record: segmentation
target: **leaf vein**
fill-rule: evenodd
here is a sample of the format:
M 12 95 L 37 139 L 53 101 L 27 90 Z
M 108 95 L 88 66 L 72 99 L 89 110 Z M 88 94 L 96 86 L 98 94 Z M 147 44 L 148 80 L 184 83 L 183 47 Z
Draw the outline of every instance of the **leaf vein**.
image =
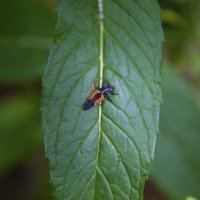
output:
M 149 140 L 150 134 L 147 127 L 144 117 L 143 112 L 142 113 L 138 100 L 137 102 L 137 98 L 135 94 L 133 89 L 132 88 L 127 82 L 126 80 L 122 78 L 120 74 L 116 72 L 113 68 L 107 68 L 109 69 L 114 73 L 116 73 L 121 80 L 122 80 L 132 93 L 133 96 L 139 112 L 140 112 L 140 115 L 144 126 L 148 136 L 147 135 L 148 145 L 148 151 L 150 154 L 150 145 L 149 147 L 150 143 Z
M 106 177 L 106 176 L 103 171 L 99 168 L 98 167 L 98 171 L 103 180 L 107 186 L 112 199 L 113 200 L 114 200 L 114 198 L 113 194 L 112 189 L 108 180 Z
M 129 58 L 130 60 L 136 68 L 140 76 L 144 82 L 151 93 L 154 94 L 153 90 L 149 84 L 147 82 L 141 70 L 140 69 L 140 68 L 137 63 L 136 63 L 128 52 L 123 46 L 115 37 L 112 33 L 107 30 L 109 29 L 105 29 L 105 30 L 110 36 L 119 46 L 119 47 L 123 49 L 125 53 Z
M 145 31 L 142 27 L 142 26 L 135 16 L 130 13 L 126 8 L 125 9 L 123 5 L 122 7 L 122 4 L 117 1 L 113 0 L 114 1 L 117 6 L 118 4 L 119 9 L 120 7 L 123 12 L 124 10 L 124 14 L 125 12 L 128 16 L 129 17 L 136 23 L 144 35 L 148 43 L 151 44 L 151 43 L 148 37 L 147 36 L 147 35 Z M 142 7 L 140 6 L 139 6 L 140 8 Z M 142 10 L 144 10 L 143 8 Z M 152 21 L 153 23 L 153 20 Z
M 140 161 L 140 165 L 142 165 L 141 156 L 140 158 L 140 153 L 138 152 L 140 152 L 138 147 L 135 141 L 131 138 L 130 137 L 126 132 L 127 131 L 123 130 L 124 129 L 117 124 L 117 123 L 104 113 L 105 114 L 101 114 L 106 118 L 111 122 L 112 122 L 113 126 L 114 124 L 116 128 L 117 126 L 117 130 L 118 128 L 123 134 L 131 143 L 133 146 L 133 148 L 134 146 L 138 155 L 138 157 Z
M 137 46 L 144 55 L 146 58 L 151 64 L 153 67 L 153 62 L 152 61 L 149 57 L 146 52 L 137 41 L 137 40 L 132 37 L 124 28 L 123 30 L 121 26 L 120 28 L 120 25 L 116 22 L 117 21 L 112 18 L 107 16 L 107 19 L 111 21 L 112 23 L 116 25 L 116 27 L 117 27 L 128 36 L 133 43 Z
M 126 196 L 130 197 L 131 188 L 132 186 L 130 176 L 126 167 L 125 166 L 125 162 L 124 164 L 123 160 L 121 160 L 121 163 L 127 175 L 129 181 L 130 191 L 129 190 L 129 195 Z M 117 146 L 116 148 L 114 144 L 105 132 L 106 131 L 102 131 L 108 142 L 110 143 L 117 155 L 120 153 L 117 149 Z
M 66 169 L 64 173 L 64 177 L 66 177 L 69 171 L 70 166 L 71 168 L 72 163 L 80 149 L 84 143 L 94 127 L 95 127 L 96 123 L 86 132 L 86 133 L 85 137 L 84 137 L 77 148 L 77 149 L 74 153 L 72 158 L 70 159 L 69 164 Z

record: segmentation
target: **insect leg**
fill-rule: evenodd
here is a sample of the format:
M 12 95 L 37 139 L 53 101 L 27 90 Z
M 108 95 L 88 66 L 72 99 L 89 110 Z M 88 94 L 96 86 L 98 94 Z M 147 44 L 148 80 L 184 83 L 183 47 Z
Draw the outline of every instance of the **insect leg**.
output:
M 94 82 L 91 88 L 90 89 L 90 93 L 95 89 L 97 89 L 97 86 L 96 88 L 98 81 L 94 81 Z
M 107 87 L 108 84 L 107 80 L 105 80 L 105 84 Z
M 110 96 L 108 96 L 107 99 L 108 100 L 111 102 L 112 102 L 112 100 Z
M 111 94 L 115 95 L 119 95 L 119 93 L 114 93 L 114 92 Z
M 93 89 L 95 89 L 97 85 L 98 81 L 95 81 L 93 85 Z

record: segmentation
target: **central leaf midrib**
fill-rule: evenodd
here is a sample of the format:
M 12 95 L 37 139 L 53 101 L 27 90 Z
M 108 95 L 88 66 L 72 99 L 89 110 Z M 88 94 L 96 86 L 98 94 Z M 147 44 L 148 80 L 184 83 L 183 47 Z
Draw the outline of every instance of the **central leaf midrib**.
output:
M 104 31 L 103 14 L 103 0 L 98 0 L 99 8 L 99 43 L 99 78 L 99 87 L 102 87 L 103 83 L 103 76 L 104 58 L 103 52 L 104 50 Z M 99 109 L 98 123 L 99 127 L 98 132 L 97 146 L 96 163 L 95 177 L 94 190 L 93 199 L 95 199 L 96 181 L 97 183 L 96 177 L 97 179 L 97 174 L 99 167 L 99 153 L 101 137 L 102 115 L 102 108 L 100 104 Z

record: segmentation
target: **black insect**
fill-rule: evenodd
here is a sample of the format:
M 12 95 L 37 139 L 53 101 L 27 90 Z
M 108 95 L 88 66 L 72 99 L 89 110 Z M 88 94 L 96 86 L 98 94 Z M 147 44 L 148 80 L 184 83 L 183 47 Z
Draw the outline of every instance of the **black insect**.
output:
M 118 95 L 115 93 L 114 92 L 114 86 L 113 86 L 106 84 L 101 87 L 96 89 L 89 97 L 86 101 L 83 106 L 83 110 L 87 110 L 99 104 L 101 105 L 101 102 L 106 98 L 110 96 L 110 94 Z

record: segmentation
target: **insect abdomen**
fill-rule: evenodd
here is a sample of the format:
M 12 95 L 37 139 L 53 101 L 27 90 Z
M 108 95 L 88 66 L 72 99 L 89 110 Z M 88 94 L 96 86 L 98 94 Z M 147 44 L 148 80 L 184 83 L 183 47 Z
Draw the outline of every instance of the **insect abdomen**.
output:
M 93 107 L 94 106 L 95 106 L 101 102 L 104 98 L 104 96 L 101 91 L 97 89 L 98 90 L 94 90 L 96 91 L 90 95 L 90 96 L 86 101 L 83 107 L 83 110 L 87 110 Z
M 94 105 L 95 107 L 95 102 L 91 99 L 87 99 L 83 107 L 83 110 L 87 110 L 93 107 Z

